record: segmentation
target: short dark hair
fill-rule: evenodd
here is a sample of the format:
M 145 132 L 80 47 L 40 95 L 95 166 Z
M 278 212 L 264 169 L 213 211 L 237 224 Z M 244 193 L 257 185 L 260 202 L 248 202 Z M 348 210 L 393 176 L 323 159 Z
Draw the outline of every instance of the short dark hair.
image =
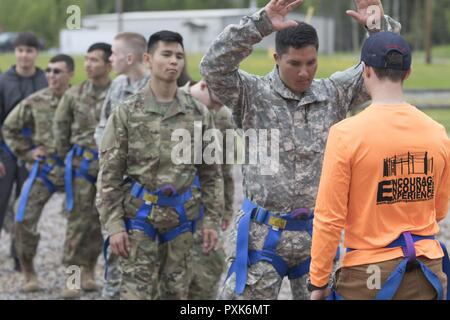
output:
M 312 26 L 304 22 L 296 21 L 298 24 L 297 26 L 281 30 L 276 33 L 276 50 L 277 54 L 281 55 L 285 53 L 292 47 L 296 49 L 300 49 L 310 45 L 314 46 L 318 51 L 319 47 L 319 42 L 317 33 L 316 29 Z
M 92 52 L 96 50 L 100 50 L 103 51 L 104 55 L 103 54 L 105 63 L 109 63 L 109 59 L 112 54 L 112 49 L 110 44 L 104 43 L 95 43 L 89 47 L 87 51 L 88 53 Z
M 381 80 L 387 79 L 393 82 L 403 82 L 409 70 L 405 70 L 389 69 L 373 68 L 378 78 Z M 397 65 L 402 66 L 404 61 L 403 62 L 404 57 L 402 54 L 396 51 L 392 51 L 386 56 L 386 60 L 387 64 L 392 65 Z
M 23 32 L 18 35 L 14 43 L 14 48 L 16 48 L 19 46 L 25 46 L 34 48 L 38 51 L 41 47 L 41 45 L 38 39 L 34 33 L 30 32 Z
M 148 42 L 147 49 L 148 53 L 149 53 L 153 52 L 156 48 L 157 44 L 159 41 L 171 43 L 178 43 L 184 48 L 183 42 L 183 38 L 179 33 L 165 30 L 154 33 L 151 37 L 150 37 Z
M 69 72 L 71 72 L 75 70 L 75 64 L 74 59 L 70 56 L 63 54 L 58 54 L 51 58 L 49 62 L 52 63 L 60 62 L 64 62 L 66 65 Z

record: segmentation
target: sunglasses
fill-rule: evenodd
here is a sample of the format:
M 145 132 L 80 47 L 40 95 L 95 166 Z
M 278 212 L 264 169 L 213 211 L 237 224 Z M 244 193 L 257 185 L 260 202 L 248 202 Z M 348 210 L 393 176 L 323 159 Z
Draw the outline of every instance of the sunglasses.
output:
M 48 73 L 52 73 L 56 75 L 58 75 L 64 72 L 63 70 L 57 68 L 51 69 L 53 68 L 49 68 L 45 69 L 45 72 Z

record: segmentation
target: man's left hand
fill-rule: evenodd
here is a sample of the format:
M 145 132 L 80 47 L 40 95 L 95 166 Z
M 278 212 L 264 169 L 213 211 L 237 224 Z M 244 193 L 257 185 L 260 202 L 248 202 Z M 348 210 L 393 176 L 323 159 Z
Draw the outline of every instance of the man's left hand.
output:
M 380 0 L 355 0 L 355 4 L 357 8 L 356 11 L 352 10 L 347 10 L 346 13 L 358 22 L 360 25 L 365 26 L 370 30 L 375 29 L 381 29 L 381 20 L 384 16 L 384 11 L 383 6 Z

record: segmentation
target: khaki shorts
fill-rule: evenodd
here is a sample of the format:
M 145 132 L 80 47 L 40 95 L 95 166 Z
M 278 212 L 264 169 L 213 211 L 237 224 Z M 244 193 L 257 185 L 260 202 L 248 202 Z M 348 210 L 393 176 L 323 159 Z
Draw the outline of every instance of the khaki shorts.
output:
M 351 267 L 345 267 L 338 270 L 336 274 L 336 292 L 346 300 L 374 300 L 380 288 L 382 288 L 392 271 L 399 265 L 403 258 L 396 259 L 368 265 L 363 265 Z M 437 300 L 437 293 L 428 281 L 421 270 L 420 265 L 411 270 L 407 271 L 399 288 L 393 300 Z M 444 298 L 446 294 L 447 282 L 447 278 L 442 269 L 442 259 L 436 259 L 432 260 L 422 257 L 417 259 L 421 261 L 433 272 L 437 275 L 444 289 Z

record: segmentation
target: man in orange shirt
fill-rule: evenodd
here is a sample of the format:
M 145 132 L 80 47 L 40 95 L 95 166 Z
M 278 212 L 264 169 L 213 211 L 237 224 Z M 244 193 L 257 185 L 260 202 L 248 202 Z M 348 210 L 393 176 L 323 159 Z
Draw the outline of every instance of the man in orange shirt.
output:
M 332 127 L 329 134 L 319 190 L 315 210 L 309 288 L 312 292 L 311 299 L 325 299 L 329 293 L 328 281 L 343 228 L 345 233 L 344 246 L 349 248 L 336 275 L 334 298 L 353 299 L 442 299 L 446 297 L 448 264 L 443 266 L 444 251 L 439 242 L 434 239 L 439 230 L 438 223 L 447 215 L 450 190 L 450 143 L 445 128 L 405 101 L 403 90 L 403 83 L 411 73 L 411 49 L 401 36 L 388 32 L 381 32 L 367 39 L 363 47 L 361 59 L 364 64 L 364 83 L 372 99 L 372 104 L 357 116 L 345 120 Z M 444 262 L 449 262 L 446 254 Z

